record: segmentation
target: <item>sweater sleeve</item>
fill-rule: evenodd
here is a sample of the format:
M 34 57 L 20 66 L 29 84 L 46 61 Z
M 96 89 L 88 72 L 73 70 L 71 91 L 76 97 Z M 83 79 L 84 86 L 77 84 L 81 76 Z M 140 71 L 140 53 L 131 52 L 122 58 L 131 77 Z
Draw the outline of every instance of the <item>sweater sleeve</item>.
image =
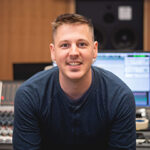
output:
M 134 97 L 132 93 L 128 93 L 125 95 L 116 95 L 117 98 L 120 99 L 119 103 L 116 105 L 117 104 L 112 105 L 112 109 L 116 109 L 115 110 L 112 110 L 113 116 L 113 120 L 111 126 L 109 142 L 109 146 L 108 150 L 135 150 L 136 148 L 136 136 L 135 119 L 135 102 Z M 116 108 L 114 107 L 116 106 Z
M 37 108 L 38 104 L 36 104 L 37 97 L 36 96 L 31 90 L 26 87 L 22 88 L 18 89 L 18 90 L 16 93 L 14 105 L 14 120 L 13 139 L 13 146 L 14 150 L 25 150 L 23 149 L 30 150 L 40 150 L 40 145 L 41 141 L 39 124 L 37 112 Z

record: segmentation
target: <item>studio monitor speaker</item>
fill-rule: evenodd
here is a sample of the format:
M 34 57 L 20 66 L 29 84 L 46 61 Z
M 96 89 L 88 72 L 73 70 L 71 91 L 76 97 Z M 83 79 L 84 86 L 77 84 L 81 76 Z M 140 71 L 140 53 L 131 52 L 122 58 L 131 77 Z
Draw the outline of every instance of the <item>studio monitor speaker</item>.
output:
M 99 41 L 99 49 L 106 50 L 132 50 L 130 51 L 137 50 L 143 50 L 143 0 L 76 0 L 76 13 L 78 13 L 83 15 L 89 18 L 91 18 L 94 26 L 95 40 Z

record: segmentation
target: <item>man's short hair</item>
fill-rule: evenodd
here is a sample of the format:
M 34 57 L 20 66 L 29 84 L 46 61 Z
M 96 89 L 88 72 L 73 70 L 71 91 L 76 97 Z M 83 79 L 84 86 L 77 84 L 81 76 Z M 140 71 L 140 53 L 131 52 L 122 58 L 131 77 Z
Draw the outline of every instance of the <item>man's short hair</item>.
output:
M 57 17 L 53 23 L 52 21 L 52 35 L 54 39 L 54 35 L 56 32 L 58 27 L 62 25 L 63 24 L 87 24 L 93 33 L 93 41 L 94 39 L 94 29 L 93 24 L 91 20 L 91 19 L 88 18 L 82 15 L 74 13 L 73 14 L 65 13 L 67 14 L 63 14 Z

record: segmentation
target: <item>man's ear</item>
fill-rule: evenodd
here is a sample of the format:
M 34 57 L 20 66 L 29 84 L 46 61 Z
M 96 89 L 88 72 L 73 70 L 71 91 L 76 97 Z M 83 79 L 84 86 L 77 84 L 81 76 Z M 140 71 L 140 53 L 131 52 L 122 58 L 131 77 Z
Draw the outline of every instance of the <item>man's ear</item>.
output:
M 55 61 L 55 48 L 53 43 L 50 43 L 49 47 L 51 56 L 52 61 Z
M 94 41 L 94 53 L 93 57 L 94 55 L 93 59 L 96 59 L 98 51 L 98 42 L 96 41 Z

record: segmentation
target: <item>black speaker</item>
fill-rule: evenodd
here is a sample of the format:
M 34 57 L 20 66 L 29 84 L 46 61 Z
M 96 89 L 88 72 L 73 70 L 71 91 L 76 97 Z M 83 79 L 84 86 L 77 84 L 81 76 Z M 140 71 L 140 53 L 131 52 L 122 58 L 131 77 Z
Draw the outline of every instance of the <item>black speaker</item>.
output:
M 76 13 L 82 14 L 83 15 L 89 18 L 91 18 L 94 26 L 95 40 L 99 41 L 99 49 L 112 51 L 110 50 L 126 50 L 131 51 L 136 50 L 143 50 L 143 0 L 76 0 Z

